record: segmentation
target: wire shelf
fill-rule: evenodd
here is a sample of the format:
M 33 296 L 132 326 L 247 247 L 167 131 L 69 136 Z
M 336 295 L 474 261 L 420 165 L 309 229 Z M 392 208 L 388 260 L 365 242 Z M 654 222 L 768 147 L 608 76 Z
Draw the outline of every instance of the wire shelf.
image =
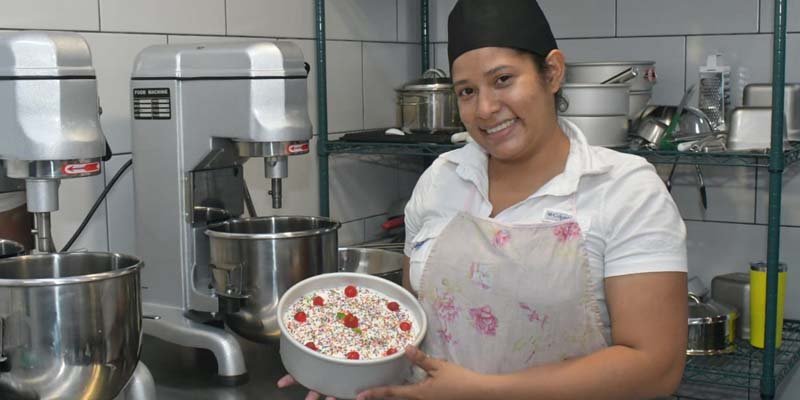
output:
M 442 153 L 459 148 L 463 145 L 424 143 L 399 143 L 332 141 L 328 143 L 327 149 L 330 154 L 343 154 L 347 153 L 354 154 L 372 154 L 393 155 L 416 156 L 437 156 Z
M 769 166 L 769 154 L 767 151 L 749 152 L 715 152 L 710 153 L 688 152 L 670 151 L 636 150 L 625 148 L 615 148 L 615 150 L 644 157 L 653 164 L 675 164 L 708 165 L 750 167 L 762 167 L 764 168 Z M 786 166 L 800 160 L 800 142 L 793 142 L 791 146 L 784 151 L 784 161 Z
M 762 367 L 763 350 L 754 348 L 745 340 L 738 340 L 736 352 L 728 355 L 714 356 L 694 356 L 688 357 L 681 387 L 677 395 L 679 399 L 689 399 L 700 398 L 704 399 L 729 398 L 755 399 L 760 398 L 760 386 Z M 784 320 L 782 347 L 776 349 L 775 360 L 775 370 L 776 388 L 786 378 L 800 359 L 800 321 L 792 320 Z

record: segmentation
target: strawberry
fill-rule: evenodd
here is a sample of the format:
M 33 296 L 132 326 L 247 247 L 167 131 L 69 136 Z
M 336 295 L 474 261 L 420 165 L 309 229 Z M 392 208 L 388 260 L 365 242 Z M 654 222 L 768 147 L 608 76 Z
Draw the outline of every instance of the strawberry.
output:
M 307 318 L 307 314 L 302 311 L 300 311 L 296 313 L 294 317 L 295 320 L 302 323 L 306 322 Z
M 397 353 L 397 349 L 393 348 L 391 348 L 387 350 L 385 354 L 387 356 L 389 356 L 393 354 Z
M 387 304 L 387 308 L 391 311 L 395 311 L 393 312 L 399 311 L 400 306 L 399 305 L 397 302 L 392 301 Z
M 357 296 L 357 291 L 356 287 L 352 285 L 348 285 L 344 290 L 345 296 L 349 298 L 352 298 Z
M 360 356 L 358 352 L 356 351 L 351 351 L 346 354 L 346 357 L 347 359 L 356 360 L 360 359 Z
M 343 322 L 346 327 L 351 328 L 358 328 L 359 324 L 359 319 L 350 313 L 347 313 L 343 319 Z
M 319 350 L 316 345 L 312 342 L 308 342 L 304 345 L 307 347 L 312 350 L 317 351 Z
M 313 305 L 316 306 L 323 306 L 324 304 L 324 300 L 323 298 L 319 296 L 315 296 L 313 299 Z
M 406 321 L 404 321 L 400 323 L 399 326 L 402 331 L 409 331 L 411 328 L 411 323 Z

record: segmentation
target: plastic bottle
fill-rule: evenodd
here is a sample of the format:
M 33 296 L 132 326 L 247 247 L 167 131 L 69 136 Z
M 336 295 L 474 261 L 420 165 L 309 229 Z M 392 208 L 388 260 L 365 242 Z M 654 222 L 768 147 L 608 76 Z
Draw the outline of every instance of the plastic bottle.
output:
M 731 67 L 722 64 L 721 54 L 717 53 L 708 55 L 706 65 L 699 67 L 699 79 L 700 83 L 698 101 L 698 108 L 702 111 L 709 117 L 712 128 L 716 131 L 723 131 L 727 130 L 726 117 L 730 110 L 731 102 L 731 86 L 730 79 Z

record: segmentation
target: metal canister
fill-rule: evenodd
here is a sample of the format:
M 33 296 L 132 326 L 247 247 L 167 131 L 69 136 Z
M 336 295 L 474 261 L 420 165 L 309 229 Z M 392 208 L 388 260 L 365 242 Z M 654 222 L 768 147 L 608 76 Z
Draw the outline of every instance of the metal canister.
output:
M 767 262 L 752 262 L 750 268 L 750 342 L 753 347 L 760 348 L 764 348 L 766 317 L 765 308 L 766 310 L 767 280 Z M 777 310 L 776 319 L 776 348 L 780 346 L 781 342 L 783 323 L 787 265 L 779 262 Z

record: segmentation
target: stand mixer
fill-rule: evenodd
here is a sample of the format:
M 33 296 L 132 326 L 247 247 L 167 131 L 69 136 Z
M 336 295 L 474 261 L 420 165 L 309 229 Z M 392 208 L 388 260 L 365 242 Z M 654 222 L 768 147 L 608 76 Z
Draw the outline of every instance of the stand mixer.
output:
M 61 180 L 98 175 L 101 171 L 102 159 L 106 153 L 106 142 L 100 126 L 96 78 L 88 45 L 80 35 L 69 33 L 42 32 L 0 33 L 0 149 L 0 161 L 8 178 L 23 179 L 27 195 L 27 208 L 35 217 L 36 250 L 40 253 L 53 253 L 57 251 L 51 236 L 50 213 L 59 209 L 59 186 Z M 52 308 L 83 307 L 69 302 L 76 300 L 56 296 L 51 300 L 42 298 L 2 300 L 4 305 L 19 304 L 16 308 L 0 312 L 0 329 L 6 323 L 5 339 L 14 336 L 8 321 L 21 314 L 41 312 L 35 323 L 52 317 Z M 54 340 L 48 346 L 65 354 L 74 349 L 68 347 L 73 344 L 80 348 L 80 343 L 59 343 L 66 333 L 30 322 L 27 338 L 43 332 Z M 142 396 L 154 397 L 154 387 L 144 364 L 140 364 L 127 386 Z M 18 382 L 27 382 L 22 377 L 33 378 L 34 369 L 15 366 L 9 372 L 9 365 L 4 365 L 0 370 L 0 389 Z M 21 387 L 18 394 L 33 391 L 39 398 L 50 399 L 60 396 L 40 388 L 52 382 L 36 382 L 33 387 Z M 68 381 L 61 381 L 65 386 L 61 394 L 73 392 L 74 386 L 67 389 Z M 5 362 L 4 350 L 0 344 L 0 363 Z M 63 371 L 79 367 L 75 365 L 64 365 Z M 135 399 L 135 395 L 123 393 L 126 399 Z M 12 290 L 14 285 L 13 280 L 5 280 Z M 116 387 L 108 390 L 116 392 L 122 388 Z M 37 277 L 31 273 L 29 280 Z M 10 351 L 8 341 L 5 350 Z M 62 375 L 55 379 L 65 379 Z
M 135 182 L 137 251 L 149 266 L 143 272 L 144 313 L 159 318 L 144 320 L 145 333 L 179 345 L 212 350 L 217 360 L 219 377 L 224 384 L 236 385 L 246 381 L 247 372 L 240 344 L 232 333 L 225 330 L 219 317 L 220 301 L 214 289 L 209 259 L 209 238 L 204 234 L 209 224 L 242 215 L 244 210 L 243 162 L 252 157 L 264 157 L 265 176 L 270 182 L 273 208 L 282 207 L 281 180 L 288 176 L 287 157 L 308 153 L 312 130 L 307 110 L 306 83 L 308 68 L 298 47 L 290 42 L 247 41 L 238 43 L 195 45 L 162 45 L 149 47 L 138 55 L 132 74 L 132 124 Z

